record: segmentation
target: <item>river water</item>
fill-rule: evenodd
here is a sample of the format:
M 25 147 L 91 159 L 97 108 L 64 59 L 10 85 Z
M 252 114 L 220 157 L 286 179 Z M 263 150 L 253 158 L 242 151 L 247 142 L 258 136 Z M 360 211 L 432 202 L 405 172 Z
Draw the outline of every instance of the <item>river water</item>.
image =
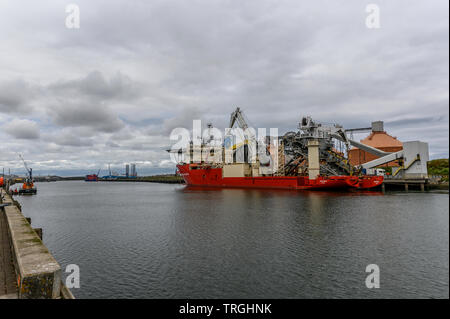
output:
M 370 192 L 337 193 L 333 192 L 221 189 L 199 189 L 173 184 L 65 181 L 37 184 L 38 196 L 18 196 L 24 215 L 32 218 L 32 226 L 44 228 L 44 242 L 65 270 L 67 264 L 77 264 L 80 269 L 81 286 L 71 290 L 77 298 L 449 298 L 449 193 L 398 192 L 385 194 Z M 367 289 L 365 282 L 367 275 L 366 266 L 370 264 L 378 265 L 380 272 L 380 288 Z

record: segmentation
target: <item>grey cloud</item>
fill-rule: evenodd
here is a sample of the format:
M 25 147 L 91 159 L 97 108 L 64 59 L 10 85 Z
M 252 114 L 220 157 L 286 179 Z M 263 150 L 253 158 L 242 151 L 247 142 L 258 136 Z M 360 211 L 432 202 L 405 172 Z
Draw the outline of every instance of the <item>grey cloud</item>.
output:
M 112 141 L 108 141 L 105 145 L 108 147 L 117 148 L 121 147 L 120 146 L 120 145 Z
M 64 127 L 88 127 L 95 132 L 105 132 L 110 133 L 115 132 L 124 127 L 123 121 L 118 116 L 111 106 L 118 101 L 123 100 L 128 102 L 140 96 L 140 85 L 129 77 L 120 72 L 116 72 L 115 75 L 108 79 L 100 71 L 92 71 L 85 76 L 74 80 L 60 80 L 47 86 L 48 91 L 52 93 L 55 98 L 57 104 L 48 107 L 48 112 L 56 125 Z
M 40 130 L 38 125 L 36 122 L 29 120 L 25 120 L 15 119 L 4 126 L 4 131 L 14 138 L 28 140 L 32 140 L 39 139 L 40 135 Z
M 31 98 L 35 95 L 34 90 L 29 83 L 22 80 L 17 80 L 15 81 L 10 81 L 0 82 L 0 112 L 7 113 L 29 113 L 32 109 L 30 102 Z
M 82 78 L 73 80 L 61 80 L 58 82 L 49 85 L 49 89 L 54 91 L 60 95 L 64 95 L 69 94 L 78 97 L 81 95 L 86 95 L 91 96 L 100 100 L 119 99 L 131 99 L 137 97 L 139 94 L 140 89 L 139 84 L 134 81 L 128 76 L 118 72 L 108 80 L 100 71 L 92 71 Z
M 131 131 L 132 130 L 128 128 L 130 127 L 125 127 L 124 129 L 120 131 L 113 134 L 112 134 L 111 138 L 116 141 L 124 141 L 132 139 L 137 136 L 136 135 L 136 134 Z
M 111 133 L 119 130 L 123 127 L 123 123 L 112 112 L 109 108 L 101 104 L 77 104 L 62 101 L 60 104 L 51 107 L 50 114 L 56 124 L 65 127 L 89 127 L 94 131 Z
M 51 137 L 49 140 L 54 143 L 61 146 L 86 147 L 89 147 L 94 145 L 93 140 L 88 138 L 81 138 L 78 136 L 68 133 L 63 133 L 61 134 L 57 134 Z
M 193 120 L 202 120 L 202 126 L 205 127 L 207 120 L 204 120 L 208 113 L 205 112 L 205 107 L 195 106 L 184 106 L 186 107 L 174 108 L 173 111 L 173 115 L 163 121 L 162 125 L 158 133 L 169 136 L 173 129 L 178 128 L 185 128 L 188 130 L 192 130 L 193 126 Z M 154 127 L 150 132 L 154 131 Z
M 391 127 L 414 127 L 418 125 L 424 125 L 424 126 L 432 124 L 438 122 L 442 122 L 445 118 L 445 116 L 440 116 L 438 117 L 426 117 L 412 118 L 408 118 L 391 121 L 387 121 L 386 124 Z

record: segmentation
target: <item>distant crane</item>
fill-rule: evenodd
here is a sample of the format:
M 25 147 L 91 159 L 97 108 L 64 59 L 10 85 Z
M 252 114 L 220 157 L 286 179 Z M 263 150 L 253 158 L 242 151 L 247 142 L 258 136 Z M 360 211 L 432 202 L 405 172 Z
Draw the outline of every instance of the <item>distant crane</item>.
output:
M 25 168 L 28 174 L 28 178 L 31 182 L 32 180 L 32 168 L 28 168 L 28 166 L 23 157 L 20 153 L 19 156 L 23 162 Z
M 25 180 L 22 186 L 22 189 L 19 190 L 19 194 L 35 194 L 37 193 L 37 189 L 34 186 L 34 184 L 32 172 L 32 168 L 29 168 L 22 155 L 20 153 L 19 156 L 23 163 L 28 175 Z

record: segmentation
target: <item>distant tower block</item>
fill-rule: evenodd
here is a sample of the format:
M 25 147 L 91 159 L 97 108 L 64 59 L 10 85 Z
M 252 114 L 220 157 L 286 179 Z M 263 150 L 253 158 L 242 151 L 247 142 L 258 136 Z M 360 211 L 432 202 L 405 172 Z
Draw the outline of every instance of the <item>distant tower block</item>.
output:
M 129 177 L 129 175 L 130 169 L 129 171 L 130 167 L 129 164 L 126 164 L 125 169 L 125 173 L 126 177 Z
M 136 164 L 132 163 L 134 164 L 131 164 L 131 176 L 135 177 L 136 176 L 137 176 L 136 168 Z

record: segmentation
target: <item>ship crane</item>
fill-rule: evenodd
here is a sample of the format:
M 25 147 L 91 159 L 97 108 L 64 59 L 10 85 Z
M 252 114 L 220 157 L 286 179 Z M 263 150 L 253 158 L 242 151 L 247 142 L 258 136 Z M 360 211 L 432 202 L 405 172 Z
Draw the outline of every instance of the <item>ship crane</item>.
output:
M 28 178 L 31 182 L 32 180 L 32 168 L 28 168 L 28 166 L 23 157 L 20 153 L 19 156 L 23 162 L 25 168 L 28 174 Z
M 232 129 L 236 123 L 241 130 L 242 128 L 242 141 L 239 142 L 232 145 L 232 149 L 235 151 L 247 144 L 248 145 L 250 141 L 254 140 L 254 136 L 250 136 L 250 138 L 246 139 L 245 136 L 246 132 L 248 135 L 249 131 L 248 129 L 249 127 L 244 117 L 242 112 L 238 106 L 235 111 L 231 114 L 229 126 L 230 129 Z
M 22 155 L 20 153 L 19 155 L 20 159 L 21 159 L 28 174 L 28 176 L 22 186 L 22 189 L 19 190 L 19 194 L 36 194 L 37 192 L 36 187 L 35 189 L 34 184 L 32 172 L 32 168 L 29 168 Z
M 237 107 L 235 111 L 231 114 L 229 128 L 232 129 L 237 122 L 239 128 L 242 129 L 242 133 L 243 135 L 242 137 L 243 141 L 237 145 L 233 145 L 233 149 L 236 149 L 255 140 L 255 138 L 253 130 L 250 130 L 246 120 L 245 119 L 243 113 L 239 107 Z
M 236 109 L 231 115 L 230 121 L 229 128 L 233 128 L 233 127 L 237 120 L 237 122 L 240 128 L 241 128 L 245 131 L 248 127 L 248 125 L 245 120 L 243 116 L 242 112 L 238 106 Z
M 244 159 L 245 157 L 245 148 L 247 144 L 248 158 L 253 158 L 253 153 L 256 153 L 256 158 L 262 166 L 271 166 L 271 158 L 269 154 L 268 146 L 262 145 L 265 143 L 260 143 L 256 138 L 254 129 L 250 128 L 244 117 L 242 110 L 238 106 L 235 111 L 231 114 L 229 126 L 231 130 L 237 122 L 238 127 L 242 130 L 243 135 L 240 143 L 232 145 L 232 149 L 235 153 L 239 150 L 244 150 Z

